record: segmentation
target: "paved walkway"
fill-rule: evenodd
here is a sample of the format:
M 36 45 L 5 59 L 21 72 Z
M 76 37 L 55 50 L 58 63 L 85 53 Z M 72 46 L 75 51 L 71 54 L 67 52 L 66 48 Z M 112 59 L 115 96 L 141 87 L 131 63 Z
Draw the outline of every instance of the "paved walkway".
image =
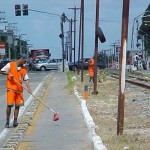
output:
M 64 87 L 67 83 L 67 81 L 66 74 L 62 72 L 57 72 L 59 73 L 55 73 L 53 77 L 47 92 L 48 93 L 45 102 L 46 104 L 57 112 L 59 112 L 60 118 L 60 120 L 56 122 L 52 120 L 53 118 L 53 113 L 52 113 L 45 107 L 41 104 L 38 108 L 36 113 L 32 121 L 31 126 L 29 126 L 17 150 L 72 150 L 92 150 L 94 149 L 89 137 L 89 132 L 84 121 L 79 101 L 75 95 L 70 95 L 66 89 Z

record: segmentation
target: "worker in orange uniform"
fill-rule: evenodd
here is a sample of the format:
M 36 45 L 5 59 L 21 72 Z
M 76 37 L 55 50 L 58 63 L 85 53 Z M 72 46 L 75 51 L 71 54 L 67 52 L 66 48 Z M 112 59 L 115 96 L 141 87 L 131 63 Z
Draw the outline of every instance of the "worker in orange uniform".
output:
M 23 54 L 21 56 L 20 55 L 16 61 L 12 61 L 6 64 L 0 71 L 1 74 L 6 75 L 7 75 L 6 87 L 7 89 L 6 96 L 7 94 L 7 100 L 6 117 L 6 122 L 5 127 L 8 128 L 9 128 L 9 123 L 11 111 L 11 109 L 15 104 L 14 114 L 14 118 L 13 127 L 17 127 L 18 125 L 17 120 L 19 112 L 19 108 L 24 105 L 23 89 L 22 82 L 24 81 L 28 89 L 28 92 L 31 93 L 32 91 L 29 84 L 29 78 L 27 72 L 27 68 L 23 66 L 27 60 L 27 55 Z
M 94 69 L 95 63 L 94 62 L 94 58 L 91 58 L 89 61 L 88 71 L 89 77 L 90 77 L 89 82 L 93 81 L 94 83 Z

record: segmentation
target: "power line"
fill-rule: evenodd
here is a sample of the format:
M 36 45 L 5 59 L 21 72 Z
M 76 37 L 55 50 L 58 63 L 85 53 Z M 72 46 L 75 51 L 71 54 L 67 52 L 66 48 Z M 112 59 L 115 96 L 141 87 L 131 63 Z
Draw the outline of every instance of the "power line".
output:
M 56 16 L 61 17 L 61 15 L 54 13 L 46 12 L 38 10 L 28 9 L 28 10 L 40 13 L 48 14 Z

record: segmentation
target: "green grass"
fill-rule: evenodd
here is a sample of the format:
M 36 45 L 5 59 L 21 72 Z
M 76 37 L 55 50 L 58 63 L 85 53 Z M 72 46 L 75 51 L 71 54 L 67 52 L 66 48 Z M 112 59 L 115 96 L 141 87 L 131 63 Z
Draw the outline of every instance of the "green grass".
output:
M 68 71 L 67 73 L 68 85 L 72 87 L 74 86 L 75 80 L 73 79 L 74 75 L 74 72 Z
M 75 76 L 74 73 L 75 72 L 69 71 L 67 73 L 68 84 L 64 87 L 69 91 L 69 94 L 73 94 L 73 88 L 75 83 L 74 76 Z

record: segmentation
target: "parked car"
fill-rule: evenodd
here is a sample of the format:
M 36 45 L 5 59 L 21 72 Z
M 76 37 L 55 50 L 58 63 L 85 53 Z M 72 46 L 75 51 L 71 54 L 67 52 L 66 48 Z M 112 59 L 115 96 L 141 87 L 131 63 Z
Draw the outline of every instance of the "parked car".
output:
M 46 70 L 60 70 L 62 67 L 62 59 L 48 59 L 50 60 L 46 60 L 42 62 L 34 63 L 33 66 L 34 69 L 37 70 L 45 71 Z
M 50 59 L 38 59 L 34 61 L 34 63 L 38 63 L 47 61 L 48 60 Z
M 75 71 L 79 68 L 80 70 L 82 66 L 82 61 L 81 60 L 79 61 L 74 62 L 76 63 L 72 62 L 68 64 L 69 68 L 69 70 L 74 71 Z M 89 62 L 90 58 L 84 58 L 83 61 L 83 69 L 86 70 L 88 69 Z M 104 62 L 98 62 L 97 64 L 97 68 L 101 69 L 105 69 L 106 67 L 106 63 Z
M 80 70 L 81 69 L 82 63 L 81 59 L 80 61 L 76 61 L 75 63 L 73 62 L 71 62 L 67 65 L 69 66 L 69 70 L 77 71 L 76 70 L 78 69 L 78 65 Z M 83 61 L 83 69 L 88 69 L 88 63 L 90 59 L 91 58 L 84 58 Z
M 54 60 L 52 61 L 56 62 L 61 65 L 59 65 L 59 70 L 63 69 L 63 61 L 60 57 L 59 59 L 57 58 L 53 59 L 50 60 Z M 67 62 L 64 58 L 64 69 L 67 70 L 68 68 L 68 60 Z
M 35 63 L 33 64 L 33 68 L 35 68 L 35 70 L 39 70 L 43 71 L 48 70 L 58 70 L 59 68 L 59 64 L 56 62 L 52 60 L 46 60 L 46 61 Z
M 0 63 L 0 69 L 4 67 L 6 64 L 10 62 L 10 60 L 1 60 Z

